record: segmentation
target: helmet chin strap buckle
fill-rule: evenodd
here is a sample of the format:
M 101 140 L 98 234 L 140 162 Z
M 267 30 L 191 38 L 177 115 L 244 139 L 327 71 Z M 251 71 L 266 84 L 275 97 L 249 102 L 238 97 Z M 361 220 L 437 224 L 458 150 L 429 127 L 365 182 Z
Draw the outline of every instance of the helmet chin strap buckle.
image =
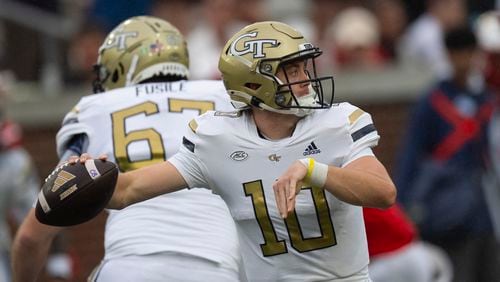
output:
M 276 94 L 275 99 L 275 103 L 278 105 L 284 104 L 286 100 L 285 96 L 282 94 Z

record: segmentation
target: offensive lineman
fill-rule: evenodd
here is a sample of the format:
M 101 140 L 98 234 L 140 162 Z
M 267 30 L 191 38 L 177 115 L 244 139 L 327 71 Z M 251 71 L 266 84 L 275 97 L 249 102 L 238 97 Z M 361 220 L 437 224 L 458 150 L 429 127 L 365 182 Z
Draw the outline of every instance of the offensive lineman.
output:
M 168 22 L 149 16 L 132 17 L 123 22 L 108 35 L 99 51 L 95 89 L 106 93 L 84 97 L 65 118 L 62 127 L 57 135 L 57 150 L 61 160 L 86 152 L 93 154 L 106 153 L 119 167 L 121 171 L 127 171 L 163 161 L 177 152 L 182 139 L 182 130 L 193 117 L 208 110 L 234 110 L 226 96 L 223 84 L 219 81 L 187 81 L 189 60 L 185 41 L 179 31 Z M 240 273 L 241 258 L 235 226 L 227 208 L 221 199 L 206 189 L 194 189 L 195 193 L 184 191 L 158 197 L 119 211 L 110 211 L 105 228 L 105 254 L 101 264 L 94 271 L 88 281 L 233 281 L 244 280 L 244 274 Z M 34 281 L 45 255 L 45 248 L 60 228 L 44 225 L 38 222 L 32 210 L 17 236 L 14 248 L 14 263 L 15 281 Z
M 377 144 L 379 137 L 369 114 L 346 102 L 330 107 L 334 92 L 328 97 L 326 84 L 334 82 L 332 77 L 317 78 L 313 59 L 322 52 L 306 41 L 301 34 L 290 26 L 277 22 L 258 22 L 244 28 L 233 36 L 222 50 L 219 65 L 226 89 L 234 102 L 242 106 L 241 111 L 234 113 L 208 112 L 190 122 L 179 153 L 167 161 L 119 175 L 117 186 L 109 207 L 122 208 L 154 196 L 179 190 L 185 187 L 209 187 L 223 198 L 236 222 L 242 247 L 245 269 L 249 281 L 370 281 L 368 270 L 368 254 L 361 206 L 385 208 L 393 205 L 396 195 L 395 187 L 386 170 L 370 149 Z M 72 162 L 84 162 L 91 157 L 84 153 L 80 158 L 72 158 Z

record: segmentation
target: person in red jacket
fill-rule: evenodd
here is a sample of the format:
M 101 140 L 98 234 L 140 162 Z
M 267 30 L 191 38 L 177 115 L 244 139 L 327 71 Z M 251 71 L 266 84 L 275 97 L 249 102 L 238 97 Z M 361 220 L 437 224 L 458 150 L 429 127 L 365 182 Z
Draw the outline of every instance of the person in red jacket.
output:
M 363 212 L 367 237 L 370 260 L 369 268 L 373 282 L 390 282 L 394 281 L 419 282 L 440 282 L 451 281 L 452 277 L 452 267 L 446 254 L 437 247 L 421 241 L 418 235 L 418 231 L 412 221 L 411 221 L 397 204 L 388 209 L 384 210 L 373 208 L 363 208 Z

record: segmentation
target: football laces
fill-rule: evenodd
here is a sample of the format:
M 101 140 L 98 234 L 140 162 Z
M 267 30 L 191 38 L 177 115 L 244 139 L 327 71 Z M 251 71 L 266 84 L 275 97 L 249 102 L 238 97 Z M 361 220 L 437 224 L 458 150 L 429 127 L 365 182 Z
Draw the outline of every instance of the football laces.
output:
M 50 179 L 65 167 L 69 165 L 69 163 L 70 162 L 66 161 L 60 165 L 53 170 L 45 179 L 45 183 L 49 181 L 49 179 Z

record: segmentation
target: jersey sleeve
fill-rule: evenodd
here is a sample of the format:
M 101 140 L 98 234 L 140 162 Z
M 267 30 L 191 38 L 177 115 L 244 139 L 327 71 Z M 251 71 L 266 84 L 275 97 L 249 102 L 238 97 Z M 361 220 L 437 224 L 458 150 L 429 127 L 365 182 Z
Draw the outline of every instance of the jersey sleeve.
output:
M 173 156 L 169 160 L 178 170 L 188 185 L 189 188 L 202 187 L 211 187 L 207 180 L 206 173 L 206 169 L 204 164 L 197 155 L 197 146 L 201 146 L 203 140 L 198 133 L 198 124 L 203 122 L 203 116 L 194 118 L 189 124 L 184 136 L 183 137 L 181 146 L 178 152 Z M 211 113 L 209 112 L 204 115 Z
M 376 129 L 370 114 L 355 106 L 349 105 L 346 112 L 348 117 L 348 131 L 352 139 L 352 143 L 350 151 L 345 160 L 343 166 L 344 166 L 357 159 L 364 156 L 374 156 L 372 149 L 374 147 L 378 144 L 380 137 Z
M 57 153 L 60 158 L 69 147 L 71 142 L 75 136 L 84 134 L 88 136 L 88 138 L 92 138 L 93 132 L 92 128 L 84 124 L 79 122 L 79 118 L 82 113 L 82 111 L 86 110 L 80 102 L 67 114 L 63 120 L 62 126 L 56 135 L 56 139 Z

